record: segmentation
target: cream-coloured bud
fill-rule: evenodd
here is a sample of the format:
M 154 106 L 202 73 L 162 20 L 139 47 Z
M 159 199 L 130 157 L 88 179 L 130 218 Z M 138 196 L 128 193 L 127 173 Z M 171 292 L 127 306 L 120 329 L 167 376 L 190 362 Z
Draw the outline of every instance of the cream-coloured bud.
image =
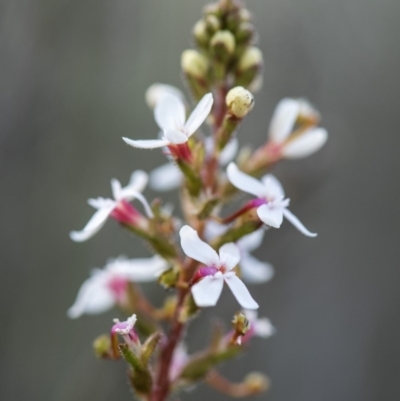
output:
M 240 86 L 238 86 L 231 89 L 228 93 L 226 97 L 226 104 L 230 112 L 236 117 L 241 119 L 245 117 L 254 106 L 254 98 L 251 92 Z
M 242 22 L 247 22 L 251 21 L 252 17 L 252 16 L 249 10 L 245 8 L 241 8 L 239 11 L 239 16 Z
M 247 388 L 251 394 L 257 394 L 265 391 L 269 388 L 270 384 L 270 382 L 268 378 L 264 375 L 260 373 L 256 372 L 252 372 L 245 377 L 244 383 L 245 383 Z
M 203 12 L 206 16 L 209 15 L 214 15 L 218 16 L 221 14 L 221 10 L 220 5 L 219 3 L 211 3 L 213 4 L 209 4 L 204 7 Z
M 193 30 L 193 35 L 197 44 L 200 46 L 204 46 L 208 44 L 210 37 L 208 33 L 207 28 L 205 21 L 201 19 L 194 25 Z
M 196 50 L 188 49 L 183 52 L 181 56 L 181 67 L 184 72 L 188 75 L 195 78 L 202 79 L 206 78 L 208 67 L 208 61 L 206 57 Z
M 262 52 L 259 48 L 252 46 L 254 47 L 251 47 L 247 48 L 241 57 L 238 64 L 238 71 L 240 72 L 244 72 L 253 69 L 257 69 L 261 67 L 263 63 L 263 56 Z
M 212 38 L 210 43 L 210 47 L 215 55 L 225 59 L 227 55 L 228 56 L 232 55 L 235 49 L 235 38 L 231 32 L 227 30 L 222 30 L 224 31 L 219 31 L 214 34 Z
M 208 33 L 212 35 L 220 29 L 221 25 L 220 21 L 217 16 L 213 15 L 207 15 L 205 19 L 205 23 L 206 27 Z

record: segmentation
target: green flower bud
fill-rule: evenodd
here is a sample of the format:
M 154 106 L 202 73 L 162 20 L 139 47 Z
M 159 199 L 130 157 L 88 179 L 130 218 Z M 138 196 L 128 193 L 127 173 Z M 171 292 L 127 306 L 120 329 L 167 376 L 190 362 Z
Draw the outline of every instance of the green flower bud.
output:
M 170 268 L 172 269 L 167 270 L 160 275 L 158 279 L 159 284 L 162 286 L 167 289 L 175 287 L 176 284 L 179 278 L 179 270 L 178 270 L 174 268 Z
M 256 47 L 249 47 L 242 56 L 238 64 L 238 70 L 242 72 L 246 72 L 245 71 L 256 67 L 259 68 L 263 63 L 263 55 L 260 49 Z
M 231 89 L 228 93 L 226 97 L 226 104 L 231 114 L 240 119 L 244 118 L 250 111 L 254 105 L 254 98 L 252 94 L 247 90 L 240 86 L 238 86 Z
M 208 45 L 210 38 L 205 21 L 202 19 L 197 22 L 194 26 L 193 31 L 193 35 L 197 45 L 201 47 L 209 46 Z
M 227 30 L 222 30 L 224 31 L 219 31 L 215 33 L 211 39 L 210 45 L 210 49 L 215 59 L 222 61 L 227 61 L 231 57 L 235 50 L 235 38 L 231 32 Z
M 211 35 L 218 31 L 220 29 L 221 25 L 220 21 L 217 16 L 213 15 L 207 15 L 205 21 L 206 28 L 207 32 Z
M 211 3 L 213 4 L 209 4 L 204 7 L 203 12 L 205 16 L 211 15 L 219 17 L 220 15 L 221 17 L 221 11 L 220 4 L 218 3 Z
M 236 84 L 244 86 L 249 86 L 257 76 L 263 65 L 263 57 L 262 53 L 260 49 L 256 47 L 248 47 L 245 51 L 239 60 L 237 67 L 236 74 Z
M 206 57 L 196 50 L 188 49 L 183 52 L 181 56 L 181 67 L 184 73 L 193 78 L 198 79 L 205 79 L 207 74 L 208 68 L 208 62 Z
M 237 42 L 242 43 L 240 44 L 249 43 L 253 37 L 255 30 L 254 25 L 248 22 L 242 22 L 238 27 L 236 31 L 236 38 Z
M 101 335 L 95 339 L 93 343 L 93 347 L 95 354 L 98 358 L 111 358 L 112 353 L 111 346 L 110 336 L 108 335 Z

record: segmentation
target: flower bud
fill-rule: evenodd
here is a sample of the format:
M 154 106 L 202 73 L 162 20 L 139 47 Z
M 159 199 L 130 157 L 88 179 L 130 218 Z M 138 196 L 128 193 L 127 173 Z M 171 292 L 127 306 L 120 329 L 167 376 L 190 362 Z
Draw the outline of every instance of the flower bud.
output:
M 204 47 L 208 45 L 210 37 L 210 36 L 207 30 L 207 26 L 204 20 L 202 19 L 201 19 L 194 25 L 193 30 L 193 35 L 197 45 L 200 47 Z
M 219 30 L 221 26 L 220 21 L 215 15 L 207 15 L 206 19 L 205 20 L 206 29 L 209 34 L 212 35 Z
M 251 21 L 252 17 L 252 16 L 249 10 L 245 8 L 241 8 L 239 11 L 239 16 L 242 22 L 247 22 Z
M 93 343 L 93 347 L 95 354 L 98 358 L 111 358 L 113 357 L 113 353 L 112 351 L 110 337 L 107 335 L 101 335 L 95 339 Z
M 250 326 L 249 327 L 249 322 L 244 313 L 240 312 L 239 312 L 234 315 L 234 317 L 232 321 L 232 325 L 235 331 L 240 335 L 245 335 L 248 330 Z
M 215 59 L 224 62 L 228 61 L 234 52 L 235 50 L 235 39 L 232 33 L 227 30 L 222 30 L 224 31 L 219 31 L 215 33 L 211 39 L 210 45 L 210 49 Z
M 226 97 L 226 104 L 230 112 L 236 117 L 240 119 L 244 118 L 254 106 L 254 98 L 252 94 L 247 90 L 240 86 L 238 86 L 231 89 L 228 93 Z
M 236 31 L 236 40 L 240 43 L 249 43 L 253 37 L 255 30 L 254 25 L 248 22 L 242 22 L 238 27 Z
M 158 281 L 160 285 L 167 289 L 175 287 L 176 284 L 179 278 L 179 270 L 175 269 L 176 268 L 172 268 L 168 270 L 167 270 L 160 275 Z
M 220 4 L 218 3 L 212 3 L 207 5 L 206 5 L 203 10 L 204 15 L 207 16 L 211 15 L 213 16 L 217 16 L 217 17 L 221 16 L 221 11 Z
M 185 74 L 196 79 L 205 79 L 207 73 L 208 67 L 208 63 L 207 58 L 197 51 L 196 50 L 188 49 L 183 52 L 181 56 L 181 67 Z
M 239 60 L 237 67 L 236 74 L 236 83 L 247 87 L 247 86 L 251 84 L 257 76 L 263 65 L 263 57 L 262 53 L 260 49 L 256 47 L 248 47 L 245 51 Z
M 251 394 L 258 394 L 265 391 L 269 388 L 270 384 L 269 379 L 264 375 L 260 373 L 256 372 L 252 372 L 245 377 L 244 382 L 248 390 Z

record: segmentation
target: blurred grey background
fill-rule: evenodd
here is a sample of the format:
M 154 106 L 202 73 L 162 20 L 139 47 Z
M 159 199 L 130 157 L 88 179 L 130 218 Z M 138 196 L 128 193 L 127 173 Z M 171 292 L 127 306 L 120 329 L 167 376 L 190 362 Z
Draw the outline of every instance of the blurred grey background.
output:
M 181 51 L 190 46 L 190 32 L 206 1 L 166 0 L 78 0 L 1 0 L 0 5 L 0 186 L 1 190 L 0 345 L 0 399 L 52 401 L 130 399 L 122 362 L 97 361 L 91 351 L 92 338 L 108 330 L 115 313 L 69 321 L 65 313 L 91 268 L 103 266 L 107 258 L 121 254 L 131 257 L 149 255 L 139 241 L 127 235 L 110 221 L 100 233 L 84 244 L 70 242 L 68 231 L 82 228 L 92 214 L 86 198 L 110 194 L 109 180 L 114 176 L 125 182 L 135 168 L 150 170 L 165 161 L 160 151 L 138 151 L 125 145 L 120 137 L 153 138 L 157 131 L 152 115 L 144 103 L 144 90 L 155 81 L 180 85 L 179 60 Z M 317 239 L 307 239 L 286 222 L 281 229 L 268 232 L 262 249 L 256 255 L 273 263 L 277 270 L 273 282 L 250 289 L 261 305 L 261 314 L 269 316 L 279 332 L 268 341 L 255 340 L 246 355 L 221 370 L 232 379 L 240 380 L 248 370 L 266 371 L 274 384 L 266 399 L 273 401 L 392 401 L 400 398 L 400 310 L 399 222 L 400 135 L 398 129 L 400 78 L 400 2 L 396 0 L 252 0 L 247 2 L 254 15 L 266 61 L 263 88 L 256 98 L 256 106 L 240 132 L 241 143 L 262 144 L 274 106 L 284 96 L 305 96 L 318 106 L 331 137 L 323 150 L 309 158 L 280 165 L 275 171 L 287 189 L 294 211 L 310 229 L 320 233 Z M 227 290 L 218 308 L 207 312 L 190 327 L 191 351 L 205 345 L 208 318 L 218 313 L 228 323 L 237 306 Z M 195 392 L 180 395 L 183 400 L 223 400 L 227 399 L 202 384 Z M 157 303 L 162 299 L 163 291 L 152 285 L 145 287 Z

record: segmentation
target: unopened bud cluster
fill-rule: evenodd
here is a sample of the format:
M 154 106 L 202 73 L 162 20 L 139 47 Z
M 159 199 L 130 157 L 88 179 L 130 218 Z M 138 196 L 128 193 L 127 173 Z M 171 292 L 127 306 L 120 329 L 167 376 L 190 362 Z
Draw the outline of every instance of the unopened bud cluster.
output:
M 238 85 L 248 88 L 254 89 L 256 84 L 259 80 L 263 64 L 262 52 L 254 45 L 256 36 L 254 27 L 251 22 L 251 14 L 243 5 L 233 1 L 222 1 L 205 7 L 203 18 L 196 23 L 192 31 L 197 50 L 187 50 L 182 53 L 181 66 L 193 95 L 198 99 L 208 91 L 215 84 L 221 84 L 226 80 L 233 82 L 233 86 Z

